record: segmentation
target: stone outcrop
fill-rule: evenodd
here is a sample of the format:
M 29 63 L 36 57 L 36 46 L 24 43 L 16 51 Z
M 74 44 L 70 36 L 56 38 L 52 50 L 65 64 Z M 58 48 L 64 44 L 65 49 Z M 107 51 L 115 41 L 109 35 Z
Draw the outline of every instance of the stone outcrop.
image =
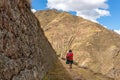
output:
M 34 14 L 38 17 L 37 18 L 41 21 L 41 24 L 46 36 L 56 51 L 58 56 L 65 58 L 65 56 L 68 50 L 71 49 L 73 50 L 74 56 L 74 60 L 78 66 L 85 68 L 86 68 L 92 71 L 96 74 L 100 74 L 113 79 L 118 80 L 120 79 L 120 64 L 119 66 L 120 60 L 120 35 L 112 31 L 105 28 L 99 24 L 83 19 L 83 18 L 71 15 L 69 13 L 63 12 L 59 12 L 55 10 L 48 10 L 44 11 L 39 11 Z
M 30 8 L 29 0 L 0 0 L 0 80 L 42 80 L 42 79 L 49 71 L 53 72 L 51 71 L 58 68 L 54 68 L 56 65 L 56 63 L 59 63 L 59 67 L 64 68 L 60 64 L 56 56 L 55 52 L 45 36 L 44 35 L 43 31 L 40 26 L 39 22 L 31 11 Z M 67 73 L 64 71 L 65 72 L 67 76 Z M 52 79 L 47 78 L 50 80 Z M 70 78 L 67 79 L 71 80 Z M 61 78 L 60 80 L 62 80 Z

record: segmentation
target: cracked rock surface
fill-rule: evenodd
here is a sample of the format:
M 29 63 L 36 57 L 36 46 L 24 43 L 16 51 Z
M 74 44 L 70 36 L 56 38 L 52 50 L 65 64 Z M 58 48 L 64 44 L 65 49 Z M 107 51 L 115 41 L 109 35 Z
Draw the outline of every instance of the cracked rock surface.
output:
M 38 21 L 30 9 L 30 5 L 28 1 L 26 0 L 0 0 L 0 80 L 41 80 L 47 72 L 48 70 L 52 68 L 54 63 L 57 59 L 55 55 L 55 53 L 48 41 L 46 37 L 44 35 L 43 31 L 40 27 L 40 25 Z M 48 55 L 49 53 L 49 57 Z

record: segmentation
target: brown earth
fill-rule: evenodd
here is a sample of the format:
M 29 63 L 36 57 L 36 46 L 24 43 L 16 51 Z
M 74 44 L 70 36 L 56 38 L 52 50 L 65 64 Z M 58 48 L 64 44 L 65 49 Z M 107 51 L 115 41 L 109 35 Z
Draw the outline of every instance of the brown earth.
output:
M 74 80 L 115 80 L 111 78 L 110 78 L 98 73 L 94 73 L 94 72 L 86 68 L 82 67 L 78 67 L 78 66 L 74 64 L 72 65 L 72 69 L 69 69 L 69 64 L 64 64 L 66 63 L 65 60 L 61 59 L 60 59 L 62 63 L 72 78 Z
M 65 58 L 65 56 L 68 50 L 71 49 L 73 50 L 74 56 L 74 60 L 77 65 L 81 67 L 87 68 L 95 73 L 104 75 L 107 77 L 112 78 L 116 80 L 119 80 L 120 78 L 120 65 L 119 67 L 120 59 L 120 35 L 113 31 L 109 30 L 105 28 L 101 25 L 100 24 L 89 21 L 77 16 L 74 16 L 66 12 L 59 12 L 55 10 L 42 10 L 44 11 L 39 11 L 35 13 L 36 16 L 41 22 L 42 27 L 46 36 L 52 45 L 52 46 L 55 50 L 58 56 L 62 57 L 60 58 Z

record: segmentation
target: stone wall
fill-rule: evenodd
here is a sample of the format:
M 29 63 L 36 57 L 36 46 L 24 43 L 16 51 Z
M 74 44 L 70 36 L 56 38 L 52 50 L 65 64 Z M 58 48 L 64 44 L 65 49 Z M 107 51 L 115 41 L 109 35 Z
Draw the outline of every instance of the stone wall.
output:
M 52 66 L 57 59 L 55 55 L 55 53 L 48 41 L 44 35 L 43 31 L 40 27 L 40 25 L 38 21 L 30 9 L 30 5 L 28 1 L 26 0 L 0 0 L 0 80 L 41 80 L 47 72 L 47 71 L 53 67 L 54 66 Z

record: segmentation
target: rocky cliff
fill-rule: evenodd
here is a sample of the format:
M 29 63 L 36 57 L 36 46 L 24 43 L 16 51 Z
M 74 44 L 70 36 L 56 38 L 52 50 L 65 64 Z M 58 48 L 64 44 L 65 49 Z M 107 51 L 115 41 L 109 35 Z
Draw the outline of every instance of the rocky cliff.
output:
M 39 22 L 31 11 L 30 9 L 30 5 L 28 1 L 29 0 L 0 0 L 0 80 L 42 80 L 43 76 L 46 79 L 52 80 L 56 78 L 57 77 L 58 79 L 56 80 L 61 80 L 65 79 L 67 80 L 71 80 L 69 76 L 64 69 L 61 64 L 58 60 L 55 54 L 55 52 L 45 36 L 44 35 L 43 31 L 40 26 Z M 64 72 L 64 74 L 62 73 L 56 75 L 57 74 L 50 74 L 51 71 L 53 73 L 59 68 L 60 71 Z M 46 75 L 47 72 L 50 75 Z M 65 77 L 66 75 L 67 77 L 67 78 Z
M 53 47 L 56 51 L 58 56 L 65 58 L 65 55 L 69 49 L 72 49 L 74 54 L 74 60 L 78 66 L 88 69 L 92 71 L 96 74 L 100 74 L 112 79 L 119 80 L 120 78 L 120 64 L 119 66 L 120 60 L 120 35 L 112 31 L 105 28 L 99 24 L 83 19 L 83 18 L 71 15 L 69 13 L 63 12 L 59 12 L 55 10 L 48 10 L 44 11 L 39 11 L 34 14 L 38 17 L 37 18 L 41 21 L 41 24 L 46 36 L 49 40 Z

